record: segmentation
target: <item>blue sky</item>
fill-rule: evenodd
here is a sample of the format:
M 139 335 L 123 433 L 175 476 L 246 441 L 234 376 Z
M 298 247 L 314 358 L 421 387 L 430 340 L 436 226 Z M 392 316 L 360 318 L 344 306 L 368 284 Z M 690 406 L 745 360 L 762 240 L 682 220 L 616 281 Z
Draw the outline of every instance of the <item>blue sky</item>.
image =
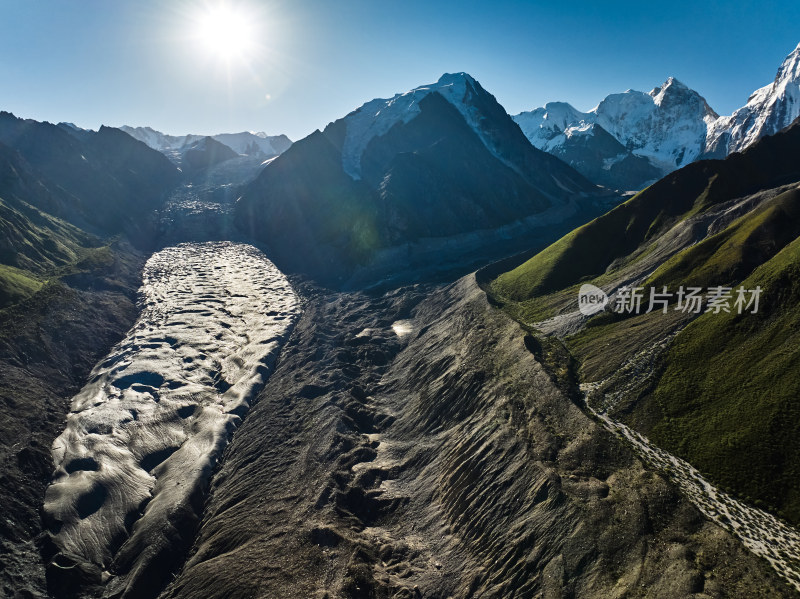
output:
M 370 100 L 434 81 L 444 72 L 468 71 L 513 114 L 552 101 L 567 101 L 583 111 L 592 108 L 607 94 L 631 88 L 647 91 L 673 75 L 701 93 L 719 114 L 728 114 L 745 103 L 750 92 L 770 82 L 783 58 L 800 43 L 800 3 L 794 1 L 670 2 L 527 2 L 312 0 L 226 0 L 245 19 L 253 41 L 243 56 L 226 57 L 212 41 L 197 33 L 196 21 L 216 5 L 219 0 L 0 0 L 0 109 L 38 120 L 71 121 L 83 127 L 145 125 L 173 134 L 261 130 L 298 139 Z

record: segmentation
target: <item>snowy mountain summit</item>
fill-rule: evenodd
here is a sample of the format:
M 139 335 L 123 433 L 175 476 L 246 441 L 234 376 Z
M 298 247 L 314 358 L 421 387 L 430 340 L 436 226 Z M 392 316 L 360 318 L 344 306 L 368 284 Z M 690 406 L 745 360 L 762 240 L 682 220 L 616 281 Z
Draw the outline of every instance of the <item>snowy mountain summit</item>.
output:
M 592 111 L 596 116 L 596 122 L 635 154 L 649 159 L 652 164 L 666 172 L 673 170 L 695 160 L 703 152 L 708 124 L 713 122 L 719 117 L 709 106 L 703 97 L 676 79 L 670 76 L 665 83 L 647 93 L 630 90 L 620 94 L 612 94 L 605 99 Z
M 291 146 L 292 142 L 285 135 L 269 136 L 263 132 L 243 132 L 237 133 L 220 134 L 209 136 L 214 140 L 228 147 L 237 154 L 260 158 L 269 158 L 279 155 Z M 122 126 L 121 129 L 136 139 L 161 152 L 169 157 L 175 162 L 180 162 L 183 154 L 191 147 L 208 136 L 191 134 L 182 136 L 176 136 L 165 134 L 150 127 L 138 127 Z
M 657 178 L 698 158 L 704 151 L 708 124 L 719 118 L 702 96 L 671 76 L 665 82 L 648 93 L 632 90 L 610 95 L 589 112 L 581 112 L 565 102 L 548 103 L 545 107 L 518 114 L 514 118 L 533 145 L 560 157 L 585 175 L 599 183 L 612 186 L 640 186 Z M 620 185 L 620 176 L 627 185 Z M 624 164 L 624 169 L 614 168 Z
M 746 105 L 736 111 L 730 116 L 722 117 L 709 128 L 706 152 L 710 155 L 721 157 L 733 152 L 742 151 L 763 136 L 775 134 L 789 125 L 800 116 L 800 43 L 794 51 L 788 55 L 779 68 L 776 76 L 772 83 L 757 90 L 750 97 Z
M 342 149 L 343 167 L 346 173 L 356 180 L 361 179 L 361 159 L 370 141 L 385 134 L 398 123 L 407 124 L 420 113 L 420 102 L 433 92 L 437 92 L 456 108 L 493 154 L 497 154 L 496 143 L 482 127 L 481 122 L 484 117 L 478 107 L 478 99 L 481 94 L 487 94 L 476 80 L 465 72 L 445 74 L 435 83 L 421 86 L 387 99 L 375 99 L 366 103 L 356 110 L 344 117 L 346 131 Z
M 648 93 L 633 90 L 609 95 L 593 109 L 584 113 L 564 102 L 553 102 L 529 112 L 523 112 L 513 117 L 533 145 L 559 157 L 596 183 L 624 189 L 639 189 L 668 173 L 700 158 L 722 158 L 733 152 L 743 150 L 765 135 L 771 135 L 788 126 L 800 115 L 800 45 L 783 61 L 773 82 L 753 93 L 746 104 L 732 115 L 720 117 L 699 93 L 672 77 Z

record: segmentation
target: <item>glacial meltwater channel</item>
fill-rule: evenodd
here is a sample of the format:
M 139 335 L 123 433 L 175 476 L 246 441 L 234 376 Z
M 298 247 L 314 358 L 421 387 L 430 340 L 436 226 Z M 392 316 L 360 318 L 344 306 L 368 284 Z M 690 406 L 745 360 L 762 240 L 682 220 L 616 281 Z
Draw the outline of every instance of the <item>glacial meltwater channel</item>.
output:
M 271 372 L 278 352 L 300 312 L 300 305 L 285 276 L 257 249 L 245 244 L 215 242 L 183 244 L 156 252 L 144 266 L 140 317 L 127 335 L 91 373 L 89 382 L 73 399 L 65 430 L 53 443 L 55 476 L 45 495 L 45 515 L 55 543 L 68 566 L 95 564 L 103 582 L 115 576 L 117 585 L 132 592 L 123 578 L 130 572 L 140 579 L 154 561 L 163 557 L 181 531 L 180 520 L 200 506 L 214 466 L 261 385 Z

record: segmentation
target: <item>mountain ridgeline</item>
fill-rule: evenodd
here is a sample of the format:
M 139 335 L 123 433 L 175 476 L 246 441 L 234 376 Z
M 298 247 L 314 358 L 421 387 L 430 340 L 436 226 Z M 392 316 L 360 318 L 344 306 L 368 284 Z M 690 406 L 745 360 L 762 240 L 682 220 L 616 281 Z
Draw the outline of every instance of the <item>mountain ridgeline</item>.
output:
M 3 234 L 0 240 L 0 309 L 18 302 L 38 292 L 46 284 L 82 273 L 99 273 L 114 262 L 109 237 L 123 235 L 141 248 L 150 247 L 155 236 L 151 215 L 178 181 L 181 173 L 163 156 L 117 129 L 105 127 L 96 132 L 70 129 L 36 121 L 20 119 L 6 112 L 0 112 L 0 224 Z
M 190 173 L 200 171 L 234 158 L 238 156 L 232 149 L 210 137 L 206 137 L 193 142 L 184 147 L 182 151 L 182 168 Z
M 256 158 L 267 159 L 279 155 L 291 146 L 292 142 L 287 136 L 283 135 L 270 136 L 263 132 L 254 133 L 250 132 L 219 134 L 208 136 L 191 134 L 180 136 L 176 136 L 165 134 L 150 127 L 140 127 L 122 126 L 120 129 L 148 146 L 165 154 L 176 162 L 180 163 L 183 153 L 193 145 L 208 137 L 230 148 L 235 154 L 250 156 Z
M 277 264 L 291 271 L 306 271 L 335 280 L 348 277 L 357 265 L 368 265 L 380 251 L 417 242 L 495 228 L 547 211 L 563 210 L 577 198 L 596 198 L 599 190 L 584 177 L 559 160 L 532 147 L 502 107 L 469 74 L 444 75 L 436 84 L 418 88 L 388 100 L 375 100 L 297 143 L 266 167 L 260 176 L 245 190 L 235 210 L 239 227 L 268 245 Z
M 0 166 L 7 175 L 1 180 L 0 196 L 7 201 L 24 202 L 98 235 L 110 235 L 125 232 L 144 243 L 148 234 L 142 221 L 147 214 L 162 203 L 166 195 L 179 180 L 180 172 L 162 155 L 117 129 L 102 126 L 99 131 L 72 134 L 61 127 L 47 123 L 20 119 L 6 112 L 0 112 L 0 158 L 5 162 Z

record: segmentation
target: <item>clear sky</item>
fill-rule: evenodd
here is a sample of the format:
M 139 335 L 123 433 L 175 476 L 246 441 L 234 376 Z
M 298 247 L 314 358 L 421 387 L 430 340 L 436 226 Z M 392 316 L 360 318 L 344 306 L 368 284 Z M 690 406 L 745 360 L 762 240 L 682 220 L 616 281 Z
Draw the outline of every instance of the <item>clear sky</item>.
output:
M 0 109 L 37 120 L 70 121 L 82 127 L 145 125 L 174 134 L 263 130 L 271 134 L 286 133 L 295 141 L 368 101 L 437 80 L 443 72 L 468 71 L 513 114 L 554 101 L 568 101 L 581 110 L 589 110 L 608 94 L 630 88 L 648 91 L 673 75 L 702 94 L 719 114 L 728 114 L 746 102 L 749 93 L 771 81 L 782 59 L 800 43 L 800 4 L 797 0 L 725 1 L 539 1 L 283 0 L 0 0 Z

